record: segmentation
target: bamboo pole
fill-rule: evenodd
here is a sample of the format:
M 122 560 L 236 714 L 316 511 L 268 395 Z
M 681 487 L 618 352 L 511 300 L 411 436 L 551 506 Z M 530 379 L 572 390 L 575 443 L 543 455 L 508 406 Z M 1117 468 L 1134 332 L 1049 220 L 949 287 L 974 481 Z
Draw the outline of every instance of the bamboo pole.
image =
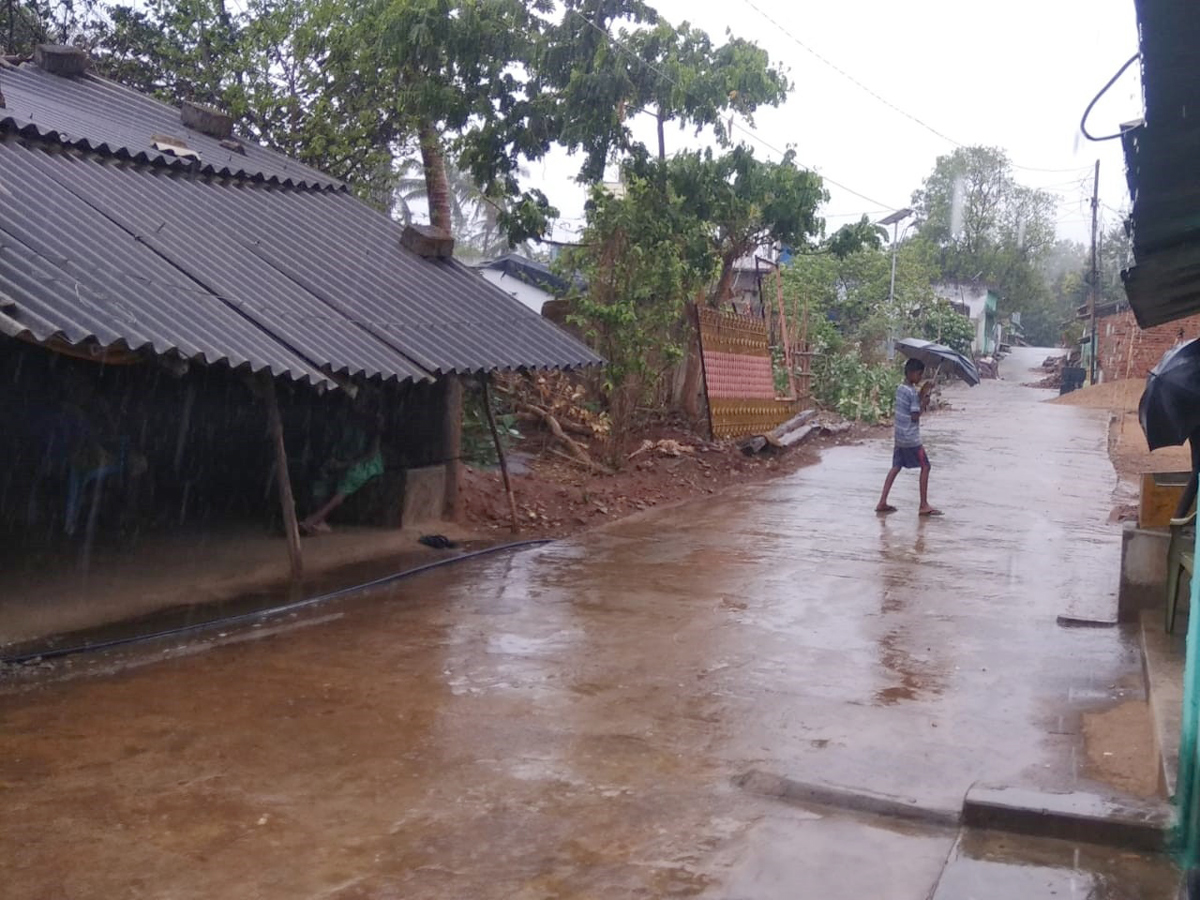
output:
M 443 447 L 445 459 L 445 477 L 444 514 L 447 519 L 457 522 L 460 512 L 460 485 L 461 473 L 463 397 L 462 384 L 459 376 L 455 374 L 445 375 L 443 435 Z
M 276 473 L 292 575 L 297 579 L 303 574 L 303 564 L 298 523 L 289 472 L 280 411 L 273 378 L 266 373 L 262 380 L 264 395 L 267 406 L 270 430 L 274 445 L 276 457 Z
M 789 338 L 783 293 L 781 268 L 777 262 L 775 272 L 776 288 L 778 311 L 780 319 L 780 332 L 784 353 L 784 362 L 787 372 L 787 379 L 789 395 L 788 399 L 793 400 L 797 399 L 792 354 L 792 349 Z
M 491 380 L 491 374 L 483 374 L 480 378 L 482 389 L 482 400 L 488 424 L 493 438 L 510 510 L 512 534 L 518 533 L 520 528 L 515 498 L 510 479 L 505 452 L 501 442 L 491 404 L 491 399 L 489 387 Z

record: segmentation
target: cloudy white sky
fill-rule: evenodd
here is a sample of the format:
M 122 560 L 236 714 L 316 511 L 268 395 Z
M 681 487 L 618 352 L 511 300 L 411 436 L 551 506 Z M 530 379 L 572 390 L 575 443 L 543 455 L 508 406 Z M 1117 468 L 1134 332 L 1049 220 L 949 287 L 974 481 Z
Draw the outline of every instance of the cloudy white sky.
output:
M 1091 167 L 1100 159 L 1101 213 L 1110 224 L 1128 204 L 1120 142 L 1091 143 L 1078 134 L 1081 113 L 1100 88 L 1137 49 L 1133 0 L 1009 0 L 1005 4 L 954 0 L 862 0 L 838 3 L 827 0 L 650 0 L 667 20 L 701 26 L 719 43 L 727 31 L 760 44 L 787 69 L 795 88 L 784 106 L 759 112 L 753 130 L 758 139 L 739 135 L 766 158 L 779 158 L 777 151 L 794 145 L 800 162 L 824 175 L 832 198 L 824 210 L 830 231 L 866 212 L 874 219 L 905 205 L 939 156 L 956 147 L 934 130 L 960 143 L 999 146 L 1007 151 L 1023 184 L 1046 188 L 1059 196 L 1059 235 L 1083 241 L 1088 237 Z M 532 181 L 545 188 L 564 216 L 556 236 L 569 240 L 582 218 L 583 191 L 570 182 L 578 167 L 563 154 L 531 168 Z M 1140 88 L 1135 65 L 1096 107 L 1089 124 L 1093 134 L 1105 134 L 1141 113 Z M 902 111 L 893 109 L 818 58 L 818 54 Z M 668 150 L 689 144 L 689 133 L 668 133 Z M 648 118 L 642 138 L 653 146 Z

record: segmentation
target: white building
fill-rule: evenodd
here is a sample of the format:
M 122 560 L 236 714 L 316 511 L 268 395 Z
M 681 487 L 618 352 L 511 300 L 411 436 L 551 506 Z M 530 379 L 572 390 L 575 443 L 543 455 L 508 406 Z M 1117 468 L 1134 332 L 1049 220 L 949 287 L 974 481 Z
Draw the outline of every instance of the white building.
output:
M 478 263 L 474 266 L 484 278 L 497 286 L 535 312 L 542 315 L 546 302 L 563 297 L 568 291 L 570 286 L 567 280 L 557 275 L 545 264 L 517 254 L 507 254 L 496 259 Z

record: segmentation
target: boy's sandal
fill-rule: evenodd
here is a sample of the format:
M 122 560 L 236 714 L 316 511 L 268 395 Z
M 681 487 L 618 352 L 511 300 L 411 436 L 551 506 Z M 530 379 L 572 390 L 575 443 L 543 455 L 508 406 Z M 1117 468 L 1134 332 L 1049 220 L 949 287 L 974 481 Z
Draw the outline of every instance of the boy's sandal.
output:
M 919 515 L 923 517 L 940 517 L 944 516 L 944 512 L 939 509 L 932 509 L 919 512 Z
M 897 508 L 895 506 L 887 505 L 882 506 L 878 506 L 875 508 L 875 512 L 880 514 L 884 514 L 896 512 Z

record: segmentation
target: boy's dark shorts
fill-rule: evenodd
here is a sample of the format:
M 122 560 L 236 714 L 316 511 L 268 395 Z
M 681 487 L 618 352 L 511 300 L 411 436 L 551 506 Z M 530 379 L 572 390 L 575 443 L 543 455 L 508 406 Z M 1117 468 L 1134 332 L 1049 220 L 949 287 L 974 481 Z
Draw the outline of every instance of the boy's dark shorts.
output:
M 892 468 L 932 468 L 923 446 L 911 447 L 903 447 L 895 446 L 894 450 Z

